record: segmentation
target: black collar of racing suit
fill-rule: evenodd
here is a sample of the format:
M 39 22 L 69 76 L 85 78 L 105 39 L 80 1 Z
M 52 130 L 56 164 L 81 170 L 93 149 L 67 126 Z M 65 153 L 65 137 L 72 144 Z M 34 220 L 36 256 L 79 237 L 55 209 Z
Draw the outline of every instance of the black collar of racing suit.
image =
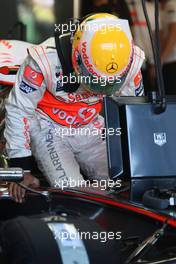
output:
M 72 73 L 73 75 L 74 70 L 72 64 L 72 54 L 71 33 L 64 34 L 62 35 L 59 33 L 55 32 L 55 41 L 57 53 L 61 63 L 63 74 L 63 76 L 67 76 L 69 81 L 69 78 Z M 73 83 L 67 82 L 69 83 L 64 84 L 63 89 L 66 92 L 70 92 L 68 93 L 74 92 L 77 90 L 80 85 L 79 83 Z

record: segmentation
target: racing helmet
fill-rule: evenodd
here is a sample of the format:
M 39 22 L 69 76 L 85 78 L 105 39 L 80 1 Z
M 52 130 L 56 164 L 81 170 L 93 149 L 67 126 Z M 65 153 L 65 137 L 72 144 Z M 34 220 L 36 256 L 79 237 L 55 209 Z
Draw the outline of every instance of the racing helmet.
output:
M 132 37 L 128 22 L 127 20 L 119 19 L 117 16 L 106 13 L 100 13 L 98 14 L 94 14 L 87 17 L 79 24 L 75 33 L 74 33 L 72 45 L 72 62 L 74 70 L 80 82 L 89 90 L 96 93 L 100 93 L 110 95 L 120 90 L 120 89 L 125 81 L 133 60 L 133 44 Z

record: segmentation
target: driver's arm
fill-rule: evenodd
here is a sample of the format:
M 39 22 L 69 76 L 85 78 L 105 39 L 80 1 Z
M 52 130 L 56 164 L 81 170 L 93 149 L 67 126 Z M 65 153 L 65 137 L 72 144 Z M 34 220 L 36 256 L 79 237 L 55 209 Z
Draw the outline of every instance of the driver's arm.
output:
M 35 111 L 38 102 L 42 97 L 46 87 L 43 76 L 38 66 L 32 58 L 28 57 L 23 64 L 18 72 L 15 85 L 12 90 L 6 103 L 5 133 L 4 133 L 6 140 L 6 150 L 10 161 L 9 163 L 10 167 L 20 167 L 26 170 L 32 170 L 33 165 L 33 161 L 32 156 L 30 145 L 30 127 L 31 121 L 35 116 Z M 9 195 L 15 197 L 16 202 L 21 202 L 24 197 L 25 191 L 16 184 L 11 182 L 9 189 Z M 23 184 L 27 186 L 34 187 L 39 186 L 39 181 L 29 173 L 24 176 Z
M 32 153 L 30 147 L 30 122 L 32 118 L 35 118 L 35 110 L 37 106 L 38 101 L 41 99 L 46 88 L 45 85 L 44 78 L 39 68 L 35 62 L 31 57 L 28 57 L 23 64 L 18 72 L 15 84 L 12 90 L 6 103 L 5 133 L 4 133 L 6 140 L 6 150 L 11 163 L 13 166 L 20 167 L 30 170 Z

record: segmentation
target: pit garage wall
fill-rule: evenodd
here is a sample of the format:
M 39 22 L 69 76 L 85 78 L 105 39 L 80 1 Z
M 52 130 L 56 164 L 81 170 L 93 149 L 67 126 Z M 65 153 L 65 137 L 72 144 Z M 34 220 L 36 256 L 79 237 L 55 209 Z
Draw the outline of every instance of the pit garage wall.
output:
M 17 9 L 18 5 L 18 1 L 16 0 L 0 0 L 0 39 L 5 38 L 7 38 L 7 33 L 12 26 L 18 21 L 18 13 Z M 56 17 L 56 23 L 64 23 L 68 22 L 68 19 L 71 18 L 75 17 L 79 17 L 80 15 L 81 4 L 82 0 L 55 0 L 55 4 L 54 9 Z M 50 37 L 47 34 L 46 37 Z M 16 35 L 15 38 L 17 38 Z
M 0 39 L 5 38 L 7 38 L 7 33 L 12 26 L 17 22 L 17 1 L 15 0 L 0 0 Z
M 66 23 L 69 21 L 67 20 L 74 17 L 76 18 L 80 16 L 81 0 L 55 0 L 55 6 L 56 22 L 57 24 Z

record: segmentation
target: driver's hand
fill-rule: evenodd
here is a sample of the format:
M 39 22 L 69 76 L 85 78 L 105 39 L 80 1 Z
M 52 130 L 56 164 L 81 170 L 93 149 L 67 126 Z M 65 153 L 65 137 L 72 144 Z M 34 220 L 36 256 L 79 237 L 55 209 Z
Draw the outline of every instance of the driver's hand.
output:
M 10 183 L 9 188 L 9 195 L 12 197 L 14 197 L 16 202 L 21 203 L 22 203 L 23 200 L 25 196 L 25 189 L 20 187 L 18 184 L 14 183 Z M 33 175 L 28 173 L 28 174 L 24 176 L 24 180 L 20 183 L 28 187 L 35 188 L 36 188 L 40 186 L 40 183 L 38 179 L 33 176 Z

